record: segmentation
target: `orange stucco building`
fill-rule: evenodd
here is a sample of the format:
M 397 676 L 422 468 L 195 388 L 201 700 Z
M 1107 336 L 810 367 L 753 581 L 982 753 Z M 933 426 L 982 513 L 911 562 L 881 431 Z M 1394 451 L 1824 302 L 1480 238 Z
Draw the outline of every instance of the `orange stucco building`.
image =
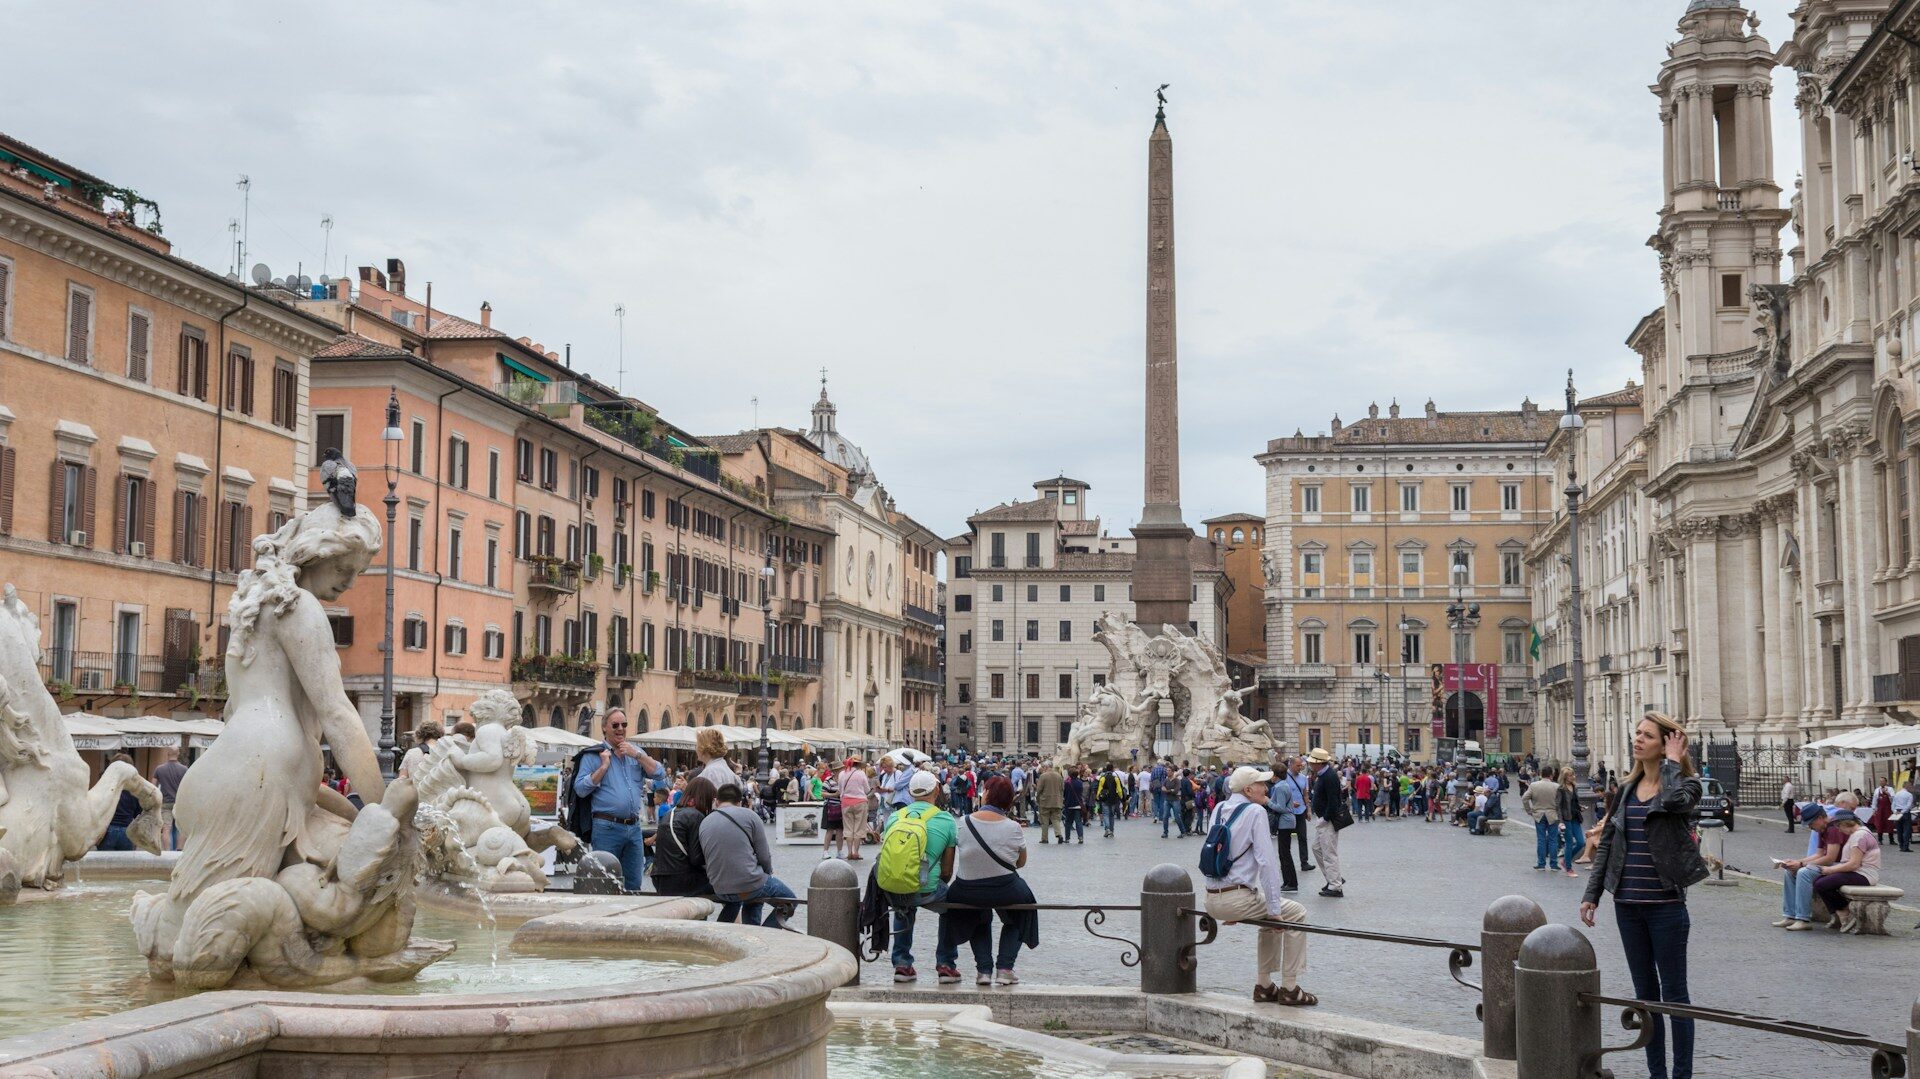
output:
M 42 622 L 43 676 L 65 708 L 109 715 L 219 715 L 225 694 L 221 672 L 226 606 L 237 572 L 251 564 L 250 539 L 298 511 L 308 463 L 307 397 L 310 356 L 335 336 L 331 327 L 305 312 L 173 256 L 151 203 L 16 141 L 0 136 L 0 575 Z

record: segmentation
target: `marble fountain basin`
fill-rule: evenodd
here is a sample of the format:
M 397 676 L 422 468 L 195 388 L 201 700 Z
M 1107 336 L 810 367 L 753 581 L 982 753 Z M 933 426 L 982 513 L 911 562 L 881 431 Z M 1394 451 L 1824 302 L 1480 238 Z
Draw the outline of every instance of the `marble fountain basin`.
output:
M 666 916 L 658 898 L 550 897 L 561 910 L 526 919 L 527 903 L 480 923 L 463 904 L 423 901 L 415 935 L 457 939 L 460 948 L 413 983 L 340 985 L 326 991 L 228 990 L 175 996 L 149 983 L 124 914 L 139 883 L 102 872 L 57 894 L 0 911 L 0 963 L 12 994 L 0 998 L 0 1077 L 232 1076 L 253 1079 L 430 1076 L 820 1076 L 826 1073 L 826 1038 L 834 1026 L 826 997 L 856 973 L 854 956 L 823 940 L 787 932 L 683 920 L 705 911 Z

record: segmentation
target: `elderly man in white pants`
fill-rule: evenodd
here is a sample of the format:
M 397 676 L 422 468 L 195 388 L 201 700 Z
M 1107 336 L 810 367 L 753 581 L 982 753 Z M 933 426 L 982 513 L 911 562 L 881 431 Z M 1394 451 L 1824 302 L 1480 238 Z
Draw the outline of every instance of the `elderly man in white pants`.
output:
M 1211 835 L 1214 823 L 1227 821 L 1229 834 L 1224 854 L 1232 859 L 1221 878 L 1204 875 L 1206 912 L 1222 925 L 1250 919 L 1303 922 L 1306 908 L 1280 894 L 1281 880 L 1276 849 L 1270 838 L 1266 808 L 1273 772 L 1253 766 L 1237 767 L 1227 781 L 1230 797 L 1216 807 L 1203 833 Z M 1259 929 L 1255 986 L 1251 992 L 1254 1002 L 1299 1006 L 1317 1005 L 1317 997 L 1300 988 L 1297 981 L 1307 965 L 1305 933 L 1264 928 Z M 1270 973 L 1279 971 L 1279 985 L 1269 980 Z

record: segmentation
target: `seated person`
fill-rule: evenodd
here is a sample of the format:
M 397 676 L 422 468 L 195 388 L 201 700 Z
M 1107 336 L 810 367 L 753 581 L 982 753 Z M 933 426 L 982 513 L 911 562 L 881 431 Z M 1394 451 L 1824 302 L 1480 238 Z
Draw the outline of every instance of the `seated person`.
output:
M 1815 885 L 1822 875 L 1824 867 L 1833 865 L 1838 859 L 1845 837 L 1832 823 L 1829 811 L 1818 802 L 1810 802 L 1800 808 L 1800 818 L 1809 832 L 1808 854 L 1803 858 L 1786 860 L 1778 863 L 1783 875 L 1782 917 L 1771 924 L 1778 928 L 1801 931 L 1812 928 L 1812 903 Z
M 1813 889 L 1833 914 L 1831 928 L 1843 932 L 1858 932 L 1848 908 L 1851 902 L 1841 889 L 1848 886 L 1874 886 L 1880 881 L 1881 847 L 1874 830 L 1848 809 L 1838 809 L 1832 815 L 1830 830 L 1837 830 L 1843 838 L 1837 862 L 1819 868 L 1820 878 L 1813 883 Z
M 1467 813 L 1468 828 L 1472 834 L 1485 834 L 1484 824 L 1489 817 L 1490 798 L 1485 787 L 1476 787 L 1473 799 Z

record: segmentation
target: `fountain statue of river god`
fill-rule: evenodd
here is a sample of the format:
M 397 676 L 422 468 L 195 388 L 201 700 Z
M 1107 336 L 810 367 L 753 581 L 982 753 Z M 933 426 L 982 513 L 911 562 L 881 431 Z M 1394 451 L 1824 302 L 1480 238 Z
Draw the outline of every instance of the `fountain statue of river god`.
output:
M 337 599 L 367 567 L 381 544 L 381 529 L 371 510 L 354 505 L 354 473 L 344 460 L 330 459 L 326 477 L 330 499 L 253 542 L 254 566 L 241 574 L 229 606 L 230 642 L 224 658 L 229 695 L 225 731 L 181 782 L 174 811 L 184 847 L 164 894 L 139 893 L 131 906 L 135 938 L 155 978 L 202 990 L 248 983 L 300 988 L 360 978 L 383 982 L 408 978 L 453 949 L 446 941 L 411 941 L 415 885 L 424 861 L 414 822 L 419 793 L 404 777 L 384 786 L 372 744 L 344 689 L 324 605 Z M 361 810 L 321 784 L 323 739 L 351 784 L 369 800 Z
M 131 842 L 151 853 L 159 852 L 159 791 L 126 762 L 109 763 L 99 781 L 88 788 L 89 768 L 76 751 L 56 703 L 43 684 L 37 668 L 40 640 L 38 620 L 19 598 L 14 586 L 8 583 L 0 602 L 0 907 L 15 901 L 22 887 L 52 890 L 61 886 L 66 860 L 78 859 L 99 843 L 107 830 L 123 790 L 134 794 L 144 810 L 127 830 Z

